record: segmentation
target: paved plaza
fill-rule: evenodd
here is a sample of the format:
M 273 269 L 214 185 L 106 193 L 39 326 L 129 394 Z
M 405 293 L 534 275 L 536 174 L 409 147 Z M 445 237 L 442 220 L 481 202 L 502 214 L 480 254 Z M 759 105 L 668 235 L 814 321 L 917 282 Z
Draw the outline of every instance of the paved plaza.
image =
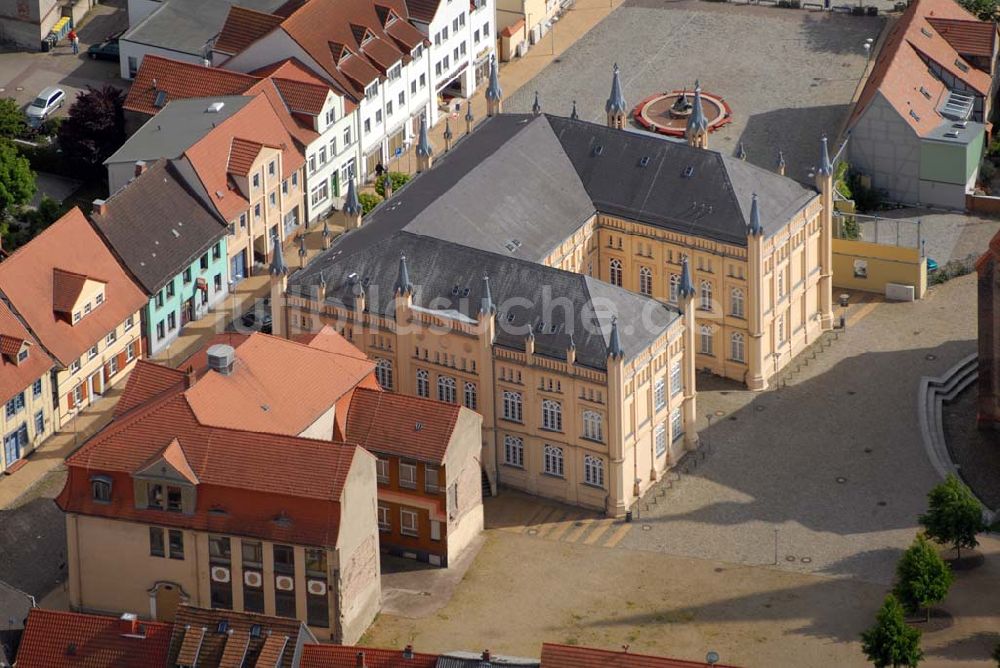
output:
M 779 148 L 784 152 L 789 176 L 804 181 L 817 160 L 819 136 L 838 135 L 867 61 L 863 47 L 866 38 L 877 39 L 884 19 L 817 12 L 683 0 L 679 2 L 628 0 L 552 63 L 505 101 L 505 111 L 529 112 L 537 89 L 544 112 L 568 116 L 575 98 L 581 119 L 603 123 L 613 64 L 619 62 L 626 100 L 631 107 L 652 94 L 693 85 L 699 78 L 704 89 L 724 97 L 733 109 L 733 122 L 710 137 L 709 146 L 731 154 L 743 140 L 750 162 L 774 170 Z M 535 49 L 546 49 L 545 38 Z

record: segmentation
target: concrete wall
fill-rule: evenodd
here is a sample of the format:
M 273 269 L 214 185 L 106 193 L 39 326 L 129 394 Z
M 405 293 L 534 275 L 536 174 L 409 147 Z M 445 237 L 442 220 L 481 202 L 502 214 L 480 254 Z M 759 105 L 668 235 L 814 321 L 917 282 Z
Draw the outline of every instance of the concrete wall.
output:
M 833 283 L 835 287 L 885 294 L 885 283 L 895 283 L 914 286 L 915 297 L 919 299 L 925 295 L 927 285 L 926 264 L 918 249 L 875 244 L 868 242 L 833 239 Z
M 310 425 L 297 436 L 307 438 L 329 441 L 333 435 L 336 410 L 336 406 L 331 406 Z
M 470 543 L 484 528 L 482 489 L 481 440 L 482 418 L 479 414 L 467 409 L 461 409 L 445 461 L 445 492 L 448 505 L 447 510 L 447 564 L 453 565 Z M 452 497 L 449 491 L 453 485 L 457 487 L 458 504 L 454 507 L 450 506 Z
M 380 607 L 381 596 L 377 517 L 376 513 L 377 495 L 375 457 L 365 451 L 358 449 L 343 489 L 341 501 L 341 518 L 337 545 L 340 579 L 340 637 L 330 639 L 342 644 L 355 644 L 374 619 Z
M 60 8 L 56 0 L 0 0 L 0 43 L 31 50 L 40 50 L 42 40 L 61 16 Z M 81 5 L 88 6 L 87 0 L 81 0 Z
M 872 187 L 886 191 L 891 200 L 912 203 L 921 202 L 919 185 L 921 148 L 919 138 L 909 125 L 879 92 L 874 98 L 852 129 L 851 139 L 848 143 L 849 162 L 853 169 L 871 178 Z
M 153 54 L 190 63 L 200 64 L 204 61 L 201 54 L 193 54 L 144 44 L 123 39 L 119 41 L 120 59 L 120 77 L 127 80 L 132 80 L 129 58 L 134 58 L 134 71 L 138 70 L 143 58 L 147 54 Z

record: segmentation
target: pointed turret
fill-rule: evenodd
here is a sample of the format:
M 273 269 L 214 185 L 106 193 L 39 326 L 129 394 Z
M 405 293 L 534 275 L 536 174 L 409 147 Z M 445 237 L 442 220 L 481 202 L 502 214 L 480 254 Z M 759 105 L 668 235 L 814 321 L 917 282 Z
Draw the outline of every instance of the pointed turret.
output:
M 531 108 L 533 114 L 537 116 L 541 114 L 541 107 L 540 103 L 539 94 L 536 89 L 534 96 L 534 101 Z
M 830 160 L 827 137 L 824 135 L 821 140 L 821 151 L 820 162 L 818 168 L 818 174 L 824 176 L 832 175 L 833 171 L 833 166 Z
M 490 65 L 489 80 L 485 95 L 487 106 L 487 116 L 493 116 L 502 113 L 502 109 L 503 95 L 499 80 L 497 63 L 495 55 L 492 55 Z
M 433 154 L 433 150 L 429 142 L 426 117 L 421 116 L 418 135 L 418 141 L 415 150 L 417 158 L 417 170 L 421 172 L 426 171 L 430 168 Z
M 328 218 L 325 218 L 323 224 L 323 229 L 321 233 L 322 241 L 322 247 L 324 251 L 329 248 L 331 241 L 331 232 L 329 228 Z
M 617 62 L 613 69 L 613 73 L 611 91 L 610 95 L 606 102 L 607 122 L 608 127 L 623 129 L 625 126 L 625 120 L 627 113 L 627 106 L 623 94 L 620 79 L 620 71 Z
M 760 218 L 758 202 L 758 196 L 755 192 L 752 196 L 752 200 L 748 228 L 748 234 L 756 236 L 761 236 L 764 232 Z
M 446 124 L 445 129 L 443 135 L 445 142 L 445 150 L 446 152 L 450 150 L 450 146 L 453 134 L 450 128 L 450 119 L 446 117 Z
M 407 295 L 412 293 L 413 286 L 410 280 L 405 253 L 401 253 L 399 261 L 397 279 L 394 285 L 394 292 L 398 294 Z
M 472 133 L 472 125 L 474 121 L 474 115 L 473 115 L 471 102 L 466 102 L 466 112 L 464 118 L 466 124 L 466 128 L 467 134 Z
M 280 240 L 277 235 L 273 235 L 272 240 L 272 255 L 269 273 L 273 276 L 286 276 L 289 272 L 283 256 Z
M 299 244 L 298 253 L 300 264 L 300 268 L 304 268 L 306 261 L 307 252 L 306 247 L 306 242 L 304 234 L 299 237 Z
M 786 163 L 784 158 L 783 151 L 779 150 L 777 156 L 777 160 L 776 167 L 778 175 L 784 176 L 786 172 Z
M 573 100 L 571 113 L 569 117 L 573 120 L 579 120 L 579 116 L 577 110 L 577 104 L 576 100 Z
M 747 157 L 747 152 L 744 143 L 740 141 L 737 148 L 736 157 L 741 160 L 746 161 Z
M 694 99 L 690 116 L 688 118 L 685 134 L 688 144 L 700 148 L 707 148 L 708 124 L 704 112 L 702 100 L 700 83 L 696 81 L 694 93 Z
M 348 186 L 347 191 L 342 209 L 344 220 L 345 230 L 355 229 L 361 226 L 362 209 L 355 184 L 355 180 L 352 177 L 348 182 Z
M 575 364 L 576 358 L 576 348 L 574 339 L 571 333 L 569 339 L 566 350 L 566 360 L 568 365 L 572 365 Z
M 495 306 L 493 302 L 488 274 L 484 272 L 482 279 L 482 290 L 480 310 L 480 315 L 488 315 L 495 312 Z
M 620 359 L 624 356 L 624 353 L 620 337 L 617 320 L 617 316 L 612 318 L 611 329 L 609 337 L 607 353 L 609 358 Z
M 695 293 L 695 288 L 692 281 L 688 259 L 686 256 L 682 258 L 682 267 L 680 281 L 678 287 L 678 294 L 681 300 L 686 301 L 689 297 L 693 297 Z

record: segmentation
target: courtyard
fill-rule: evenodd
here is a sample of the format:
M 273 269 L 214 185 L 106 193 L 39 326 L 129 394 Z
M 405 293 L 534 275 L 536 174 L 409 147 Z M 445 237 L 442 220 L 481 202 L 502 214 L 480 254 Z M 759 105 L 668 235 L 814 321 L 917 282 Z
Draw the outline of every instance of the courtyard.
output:
M 708 146 L 732 155 L 742 140 L 750 162 L 771 170 L 776 168 L 778 150 L 783 151 L 789 177 L 806 182 L 817 160 L 820 135 L 838 136 L 866 65 L 865 40 L 877 40 L 885 20 L 878 18 L 689 0 L 628 0 L 504 101 L 505 112 L 530 112 L 536 89 L 544 112 L 568 116 L 575 99 L 581 119 L 605 123 L 605 102 L 609 94 L 612 66 L 617 62 L 621 68 L 624 93 L 630 110 L 644 98 L 670 89 L 692 88 L 697 79 L 706 91 L 722 96 L 733 110 L 733 122 L 712 135 Z M 548 50 L 548 36 L 533 49 Z

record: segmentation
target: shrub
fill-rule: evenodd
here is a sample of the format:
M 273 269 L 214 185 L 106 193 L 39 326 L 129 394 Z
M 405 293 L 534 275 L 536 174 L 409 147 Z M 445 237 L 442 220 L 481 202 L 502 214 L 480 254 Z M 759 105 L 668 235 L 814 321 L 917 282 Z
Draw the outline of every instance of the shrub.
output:
M 363 215 L 367 215 L 372 210 L 385 199 L 380 194 L 369 192 L 362 192 L 357 195 L 362 208 Z
M 925 529 L 928 537 L 941 544 L 951 544 L 959 556 L 961 548 L 974 548 L 979 544 L 976 536 L 987 528 L 982 516 L 982 507 L 970 490 L 955 476 L 950 473 L 944 482 L 934 487 L 928 495 L 928 512 L 919 516 L 918 521 Z
M 393 192 L 396 192 L 411 179 L 410 175 L 400 172 L 388 172 L 376 178 L 375 190 L 383 199 L 385 196 L 385 182 L 387 178 L 391 178 Z
M 911 614 L 923 609 L 929 623 L 931 606 L 944 600 L 953 581 L 954 577 L 949 567 L 934 548 L 922 534 L 918 534 L 913 544 L 906 550 L 896 566 L 897 579 L 892 592 L 907 611 Z
M 905 622 L 902 606 L 891 593 L 886 598 L 878 613 L 875 624 L 861 635 L 863 652 L 876 668 L 898 667 L 902 666 L 913 667 L 918 665 L 923 658 L 923 653 L 920 647 L 921 631 L 908 626 Z
M 979 174 L 981 182 L 988 183 L 996 175 L 997 169 L 995 163 L 987 157 L 981 161 Z

